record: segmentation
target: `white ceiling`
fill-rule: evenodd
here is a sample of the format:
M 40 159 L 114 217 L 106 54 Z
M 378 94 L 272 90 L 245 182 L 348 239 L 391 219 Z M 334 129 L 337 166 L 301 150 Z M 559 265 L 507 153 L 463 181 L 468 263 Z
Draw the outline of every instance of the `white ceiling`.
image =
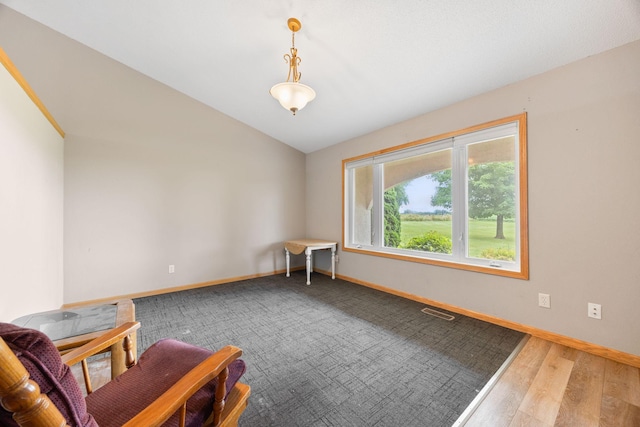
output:
M 640 39 L 640 0 L 295 0 L 133 0 L 0 0 L 3 4 L 287 144 L 307 153 L 393 124 L 586 57 Z M 282 57 L 290 48 L 291 36 L 285 21 L 296 16 L 303 24 L 295 38 L 300 58 L 301 81 L 317 90 L 317 98 L 294 117 L 269 95 L 270 86 L 285 80 L 288 66 Z

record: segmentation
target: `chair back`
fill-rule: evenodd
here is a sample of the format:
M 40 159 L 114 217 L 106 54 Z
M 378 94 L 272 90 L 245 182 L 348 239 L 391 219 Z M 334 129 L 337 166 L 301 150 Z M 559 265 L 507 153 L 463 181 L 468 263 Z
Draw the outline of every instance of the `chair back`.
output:
M 55 346 L 45 334 L 39 331 L 5 323 L 0 323 L 0 404 L 0 425 L 9 427 L 14 426 L 39 427 L 50 426 L 97 427 L 97 424 L 91 415 L 87 413 L 84 397 L 69 367 L 63 363 Z

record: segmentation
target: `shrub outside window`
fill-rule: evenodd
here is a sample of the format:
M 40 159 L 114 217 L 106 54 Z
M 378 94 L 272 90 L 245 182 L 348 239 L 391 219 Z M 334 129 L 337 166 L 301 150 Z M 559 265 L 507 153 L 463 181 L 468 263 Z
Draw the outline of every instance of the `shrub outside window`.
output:
M 349 159 L 343 160 L 344 206 L 343 245 L 344 250 L 445 266 L 524 279 L 528 279 L 527 192 L 526 157 L 526 113 Z

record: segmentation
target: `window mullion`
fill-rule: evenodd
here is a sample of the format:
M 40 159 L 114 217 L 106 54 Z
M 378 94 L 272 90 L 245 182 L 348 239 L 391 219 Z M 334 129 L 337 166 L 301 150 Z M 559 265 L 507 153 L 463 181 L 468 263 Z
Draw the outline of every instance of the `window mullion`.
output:
M 375 247 L 382 247 L 384 244 L 384 191 L 383 187 L 384 179 L 384 164 L 375 164 L 373 172 L 373 201 L 372 216 L 373 214 L 372 223 L 372 245 Z
M 349 243 L 352 244 L 355 240 L 355 236 L 354 232 L 355 228 L 355 196 L 356 192 L 355 177 L 355 168 L 347 168 L 345 173 L 347 174 L 346 179 L 346 184 L 347 188 L 345 192 L 345 202 L 347 207 L 346 214 L 348 219 L 345 224 L 345 232 Z
M 467 205 L 466 200 L 466 173 L 465 150 L 464 146 L 460 147 L 454 147 L 452 151 L 452 222 L 452 254 L 454 259 L 461 260 L 466 257 L 466 243 L 467 239 L 466 220 Z

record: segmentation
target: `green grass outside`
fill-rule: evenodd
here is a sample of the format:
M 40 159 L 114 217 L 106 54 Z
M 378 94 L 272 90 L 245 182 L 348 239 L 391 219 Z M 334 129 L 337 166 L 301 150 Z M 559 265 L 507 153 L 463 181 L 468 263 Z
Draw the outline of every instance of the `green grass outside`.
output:
M 504 234 L 506 238 L 502 240 L 494 238 L 496 230 L 496 222 L 491 220 L 470 220 L 469 255 L 473 257 L 479 257 L 482 252 L 486 249 L 492 248 L 497 249 L 502 248 L 511 249 L 515 249 L 515 222 L 504 222 Z M 401 241 L 403 246 L 412 238 L 432 230 L 451 238 L 451 221 L 401 221 Z

